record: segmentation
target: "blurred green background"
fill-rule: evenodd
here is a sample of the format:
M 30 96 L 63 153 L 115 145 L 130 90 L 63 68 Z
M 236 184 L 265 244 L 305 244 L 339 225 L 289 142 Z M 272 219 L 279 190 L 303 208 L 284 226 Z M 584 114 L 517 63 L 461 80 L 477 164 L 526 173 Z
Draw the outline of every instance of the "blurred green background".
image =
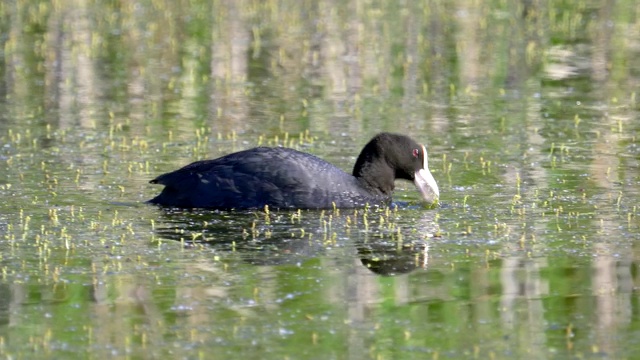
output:
M 0 357 L 10 359 L 53 358 L 244 358 L 391 359 L 634 358 L 640 350 L 640 303 L 638 294 L 640 159 L 638 90 L 640 82 L 640 6 L 636 1 L 476 0 L 440 1 L 232 1 L 11 1 L 0 2 L 0 215 Z M 362 146 L 378 131 L 403 132 L 428 145 L 431 169 L 441 189 L 441 206 L 433 211 L 423 208 L 411 184 L 397 183 L 396 208 L 363 211 L 233 212 L 164 210 L 142 203 L 161 191 L 148 180 L 196 160 L 215 157 L 259 145 L 288 146 L 316 154 L 349 172 Z

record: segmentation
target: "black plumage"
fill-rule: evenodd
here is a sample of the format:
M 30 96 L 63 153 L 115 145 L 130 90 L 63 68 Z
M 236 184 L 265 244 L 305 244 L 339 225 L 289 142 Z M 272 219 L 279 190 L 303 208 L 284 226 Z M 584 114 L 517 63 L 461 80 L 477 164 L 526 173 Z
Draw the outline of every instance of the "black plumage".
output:
M 166 185 L 163 191 L 149 202 L 158 205 L 186 208 L 243 209 L 270 207 L 283 209 L 303 208 L 308 209 L 337 208 L 352 208 L 388 204 L 391 200 L 395 179 L 404 179 L 414 181 L 427 201 L 436 201 L 439 194 L 437 186 L 427 167 L 426 148 L 404 135 L 382 133 L 375 136 L 364 148 L 357 159 L 352 175 L 313 155 L 288 148 L 258 147 L 230 154 L 217 159 L 195 162 L 175 171 L 161 175 L 150 183 Z

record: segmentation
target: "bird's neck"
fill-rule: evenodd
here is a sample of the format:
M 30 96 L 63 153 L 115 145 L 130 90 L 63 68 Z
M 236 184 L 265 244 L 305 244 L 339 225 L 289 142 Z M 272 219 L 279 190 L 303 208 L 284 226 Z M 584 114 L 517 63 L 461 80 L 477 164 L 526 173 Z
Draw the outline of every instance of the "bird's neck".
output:
M 353 176 L 355 176 L 362 185 L 363 187 L 374 190 L 386 196 L 390 195 L 394 189 L 394 182 L 395 174 L 394 170 L 384 163 L 367 162 L 362 164 L 363 165 L 354 169 Z

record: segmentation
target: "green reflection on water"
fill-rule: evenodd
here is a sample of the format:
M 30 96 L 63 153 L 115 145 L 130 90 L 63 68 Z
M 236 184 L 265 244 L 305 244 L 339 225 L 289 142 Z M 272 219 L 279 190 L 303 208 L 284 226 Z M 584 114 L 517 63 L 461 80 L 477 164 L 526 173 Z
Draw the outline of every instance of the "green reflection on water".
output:
M 47 3 L 17 1 L 0 4 L 0 198 L 0 335 L 0 355 L 13 358 L 195 357 L 324 358 L 633 358 L 638 350 L 637 284 L 638 198 L 640 184 L 637 131 L 638 8 L 634 1 L 524 2 L 292 2 L 256 1 L 87 3 L 66 1 Z M 271 213 L 168 212 L 140 203 L 160 191 L 146 181 L 189 162 L 259 145 L 286 145 L 314 153 L 349 171 L 360 148 L 376 131 L 404 132 L 428 144 L 431 168 L 442 192 L 442 206 L 434 211 L 423 209 L 411 184 L 398 183 L 396 211 Z

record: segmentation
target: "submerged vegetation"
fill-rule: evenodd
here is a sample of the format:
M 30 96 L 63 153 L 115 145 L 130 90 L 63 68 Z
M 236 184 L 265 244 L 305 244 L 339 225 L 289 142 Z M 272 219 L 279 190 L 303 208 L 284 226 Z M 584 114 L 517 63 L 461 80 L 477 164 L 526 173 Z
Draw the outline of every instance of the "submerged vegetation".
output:
M 456 2 L 314 1 L 192 1 L 62 2 L 13 1 L 0 3 L 0 198 L 0 356 L 5 358 L 204 357 L 343 358 L 359 354 L 366 358 L 506 358 L 589 357 L 631 358 L 638 352 L 637 247 L 639 237 L 640 156 L 637 87 L 640 76 L 640 8 L 635 1 L 460 1 Z M 147 183 L 154 176 L 194 161 L 261 145 L 291 147 L 320 156 L 348 171 L 363 143 L 380 130 L 406 133 L 428 145 L 431 169 L 441 188 L 441 206 L 431 211 L 400 181 L 394 207 L 356 210 L 227 212 L 169 210 L 143 204 L 158 191 Z

